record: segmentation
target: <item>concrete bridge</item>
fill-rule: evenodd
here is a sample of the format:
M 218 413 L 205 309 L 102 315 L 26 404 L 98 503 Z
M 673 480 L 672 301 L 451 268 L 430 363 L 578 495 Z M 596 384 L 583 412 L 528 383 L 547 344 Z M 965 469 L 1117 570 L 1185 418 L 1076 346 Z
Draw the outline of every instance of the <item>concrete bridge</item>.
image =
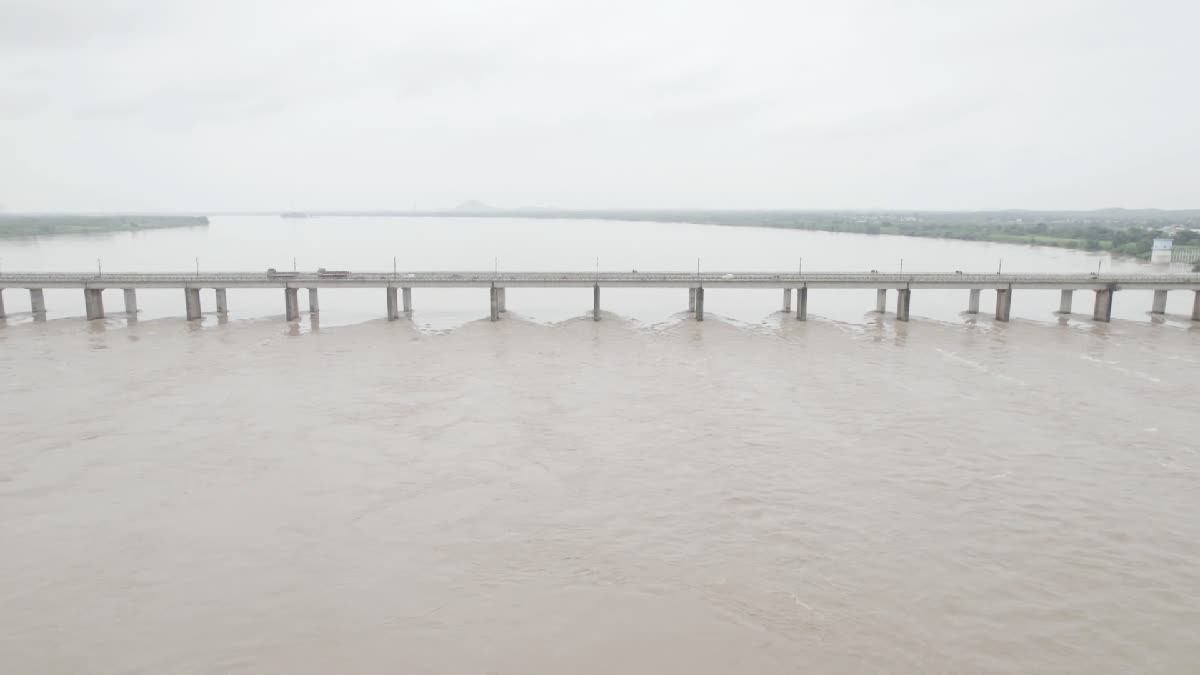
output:
M 319 312 L 319 288 L 384 288 L 389 321 L 411 311 L 414 288 L 488 288 L 491 320 L 496 321 L 506 309 L 506 288 L 592 288 L 594 303 L 593 319 L 599 320 L 601 288 L 687 288 L 689 310 L 702 322 L 706 289 L 782 289 L 784 310 L 791 312 L 795 295 L 796 319 L 806 320 L 809 289 L 876 289 L 876 312 L 886 312 L 888 290 L 896 291 L 896 319 L 908 322 L 913 292 L 925 289 L 958 289 L 967 291 L 967 313 L 978 313 L 981 290 L 996 290 L 995 320 L 1008 321 L 1014 292 L 1027 289 L 1061 290 L 1060 313 L 1071 314 L 1074 291 L 1094 291 L 1093 319 L 1109 322 L 1114 294 L 1123 289 L 1153 290 L 1152 313 L 1165 314 L 1168 291 L 1189 291 L 1194 294 L 1191 320 L 1200 321 L 1200 274 L 1154 275 L 1111 275 L 888 273 L 825 272 L 813 273 L 729 272 L 684 273 L 676 272 L 445 272 L 340 273 L 318 272 L 127 273 L 109 274 L 71 273 L 0 273 L 0 318 L 4 318 L 3 297 L 4 289 L 28 289 L 34 316 L 45 313 L 44 289 L 82 289 L 87 319 L 104 319 L 103 290 L 122 289 L 126 315 L 137 314 L 137 289 L 182 288 L 185 314 L 189 321 L 201 318 L 200 289 L 215 289 L 217 313 L 227 313 L 227 289 L 276 288 L 283 290 L 284 315 L 289 322 L 300 317 L 298 290 L 307 289 L 310 312 Z

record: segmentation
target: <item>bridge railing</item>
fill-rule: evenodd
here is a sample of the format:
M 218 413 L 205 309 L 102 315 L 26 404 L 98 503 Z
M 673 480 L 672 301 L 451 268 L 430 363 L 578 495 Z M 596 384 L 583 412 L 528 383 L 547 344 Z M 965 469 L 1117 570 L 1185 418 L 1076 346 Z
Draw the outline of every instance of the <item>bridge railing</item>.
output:
M 347 276 L 322 275 L 315 272 L 272 274 L 260 271 L 200 272 L 114 272 L 102 273 L 6 271 L 0 274 L 0 281 L 12 283 L 65 282 L 94 283 L 108 281 L 115 283 L 164 282 L 194 283 L 199 282 L 302 282 L 306 281 L 335 282 L 341 279 L 352 281 L 400 282 L 407 280 L 426 282 L 497 281 L 552 282 L 556 281 L 641 282 L 763 282 L 802 283 L 808 281 L 843 281 L 860 283 L 875 280 L 890 283 L 910 281 L 926 283 L 962 283 L 966 284 L 1028 282 L 1063 283 L 1195 283 L 1200 274 L 1049 274 L 1027 273 L 1005 274 L 966 274 L 935 272 L 868 272 L 838 271 L 804 272 L 717 271 L 701 273 L 666 271 L 626 272 L 546 271 L 410 271 L 391 272 L 352 272 Z

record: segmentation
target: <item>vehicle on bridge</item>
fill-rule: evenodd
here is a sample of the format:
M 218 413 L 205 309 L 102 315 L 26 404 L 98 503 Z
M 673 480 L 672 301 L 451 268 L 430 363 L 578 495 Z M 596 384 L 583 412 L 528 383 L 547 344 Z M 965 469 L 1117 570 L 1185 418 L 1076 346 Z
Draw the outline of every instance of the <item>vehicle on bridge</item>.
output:
M 295 271 L 285 271 L 281 272 L 274 268 L 268 268 L 266 272 L 268 277 L 275 278 L 285 278 L 296 277 L 299 273 Z
M 330 278 L 349 278 L 352 272 L 345 270 L 328 270 L 325 268 L 319 268 L 317 272 L 319 277 Z

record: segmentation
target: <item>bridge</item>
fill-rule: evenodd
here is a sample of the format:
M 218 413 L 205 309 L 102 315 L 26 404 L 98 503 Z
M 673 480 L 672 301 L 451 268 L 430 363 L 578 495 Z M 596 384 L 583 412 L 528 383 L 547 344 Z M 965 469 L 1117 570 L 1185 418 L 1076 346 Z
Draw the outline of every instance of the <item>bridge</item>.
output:
M 1190 291 L 1194 294 L 1192 320 L 1200 322 L 1200 274 L 1149 275 L 1093 274 L 1001 274 L 834 272 L 800 273 L 778 272 L 481 272 L 477 271 L 409 272 L 265 272 L 165 273 L 0 273 L 0 318 L 4 317 L 3 290 L 24 289 L 29 291 L 33 315 L 45 315 L 44 289 L 82 289 L 87 319 L 104 319 L 103 290 L 122 289 L 126 315 L 137 314 L 137 289 L 182 288 L 187 320 L 201 319 L 200 289 L 215 289 L 217 313 L 227 313 L 227 289 L 274 288 L 282 289 L 285 319 L 292 322 L 300 317 L 298 290 L 307 290 L 310 312 L 319 312 L 319 288 L 380 288 L 386 291 L 386 315 L 390 321 L 411 312 L 414 288 L 480 288 L 489 290 L 491 320 L 497 321 L 506 310 L 506 288 L 592 288 L 594 304 L 593 318 L 599 321 L 601 288 L 679 288 L 688 290 L 688 307 L 698 321 L 704 320 L 704 300 L 706 289 L 782 289 L 784 311 L 792 311 L 794 294 L 796 319 L 806 320 L 809 289 L 876 289 L 876 312 L 886 312 L 888 291 L 896 291 L 896 318 L 908 322 L 913 291 L 925 289 L 956 289 L 968 291 L 967 313 L 979 313 L 981 290 L 996 290 L 995 319 L 1008 322 L 1014 291 L 1029 289 L 1051 289 L 1061 291 L 1059 313 L 1071 314 L 1074 291 L 1094 291 L 1093 319 L 1104 322 L 1110 321 L 1114 293 L 1124 289 L 1153 290 L 1152 313 L 1165 314 L 1168 291 Z

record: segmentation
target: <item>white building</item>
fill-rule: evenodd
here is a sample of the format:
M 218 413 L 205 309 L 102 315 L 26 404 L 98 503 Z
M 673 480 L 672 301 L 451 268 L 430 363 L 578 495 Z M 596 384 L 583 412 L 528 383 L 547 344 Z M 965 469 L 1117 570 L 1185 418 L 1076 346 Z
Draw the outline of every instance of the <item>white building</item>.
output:
M 1166 264 L 1171 263 L 1173 240 L 1169 238 L 1156 238 L 1153 242 L 1150 262 L 1153 264 Z

